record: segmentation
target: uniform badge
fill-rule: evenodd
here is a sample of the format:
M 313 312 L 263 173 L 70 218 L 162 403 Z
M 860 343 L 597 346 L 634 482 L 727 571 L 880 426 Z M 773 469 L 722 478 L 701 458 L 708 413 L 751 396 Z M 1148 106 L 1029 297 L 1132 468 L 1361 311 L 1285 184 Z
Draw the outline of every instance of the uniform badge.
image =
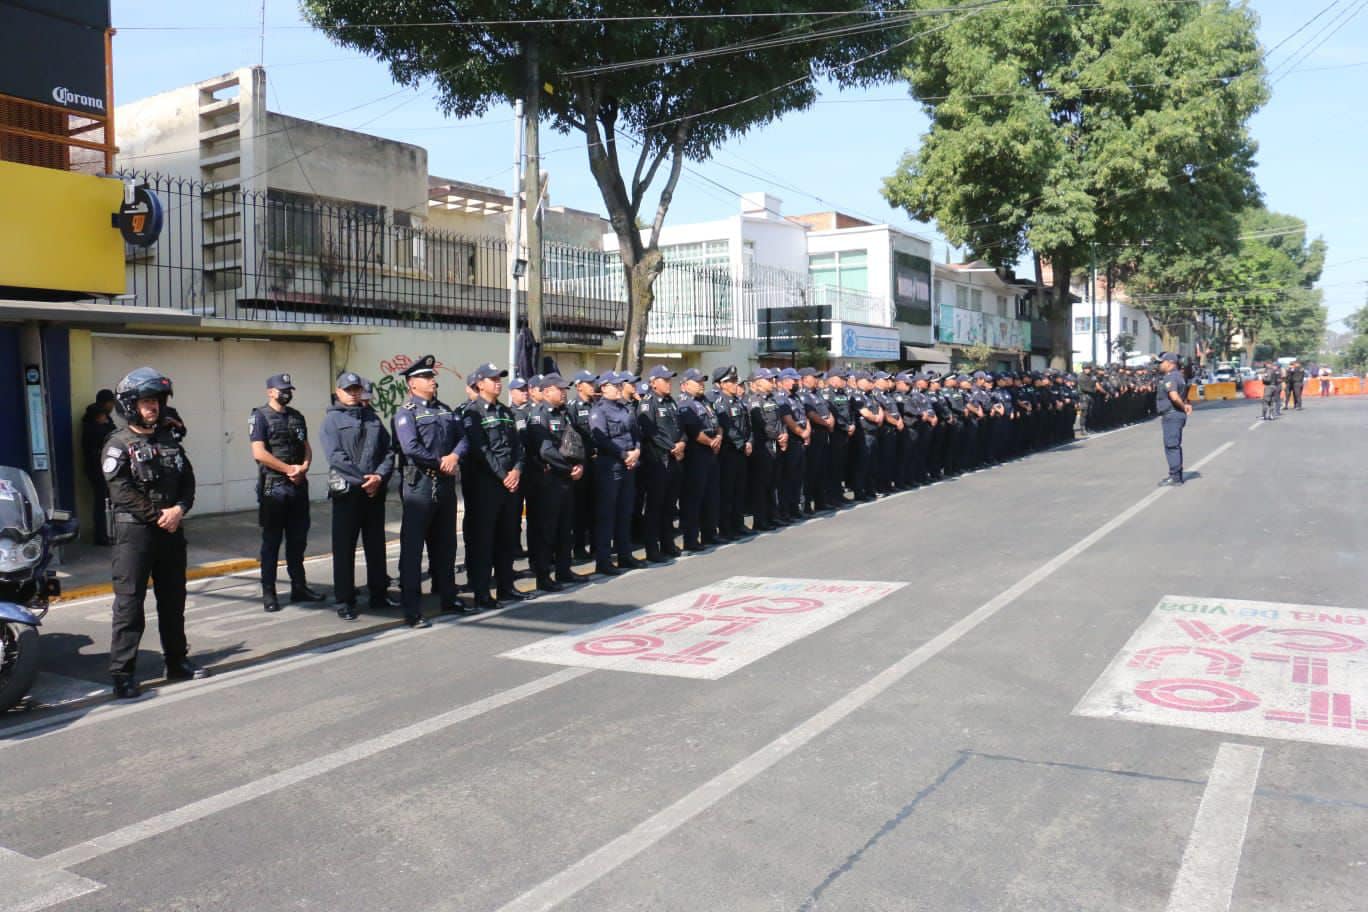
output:
M 105 474 L 113 473 L 116 469 L 118 464 L 117 459 L 112 457 L 106 457 L 102 464 L 102 469 Z

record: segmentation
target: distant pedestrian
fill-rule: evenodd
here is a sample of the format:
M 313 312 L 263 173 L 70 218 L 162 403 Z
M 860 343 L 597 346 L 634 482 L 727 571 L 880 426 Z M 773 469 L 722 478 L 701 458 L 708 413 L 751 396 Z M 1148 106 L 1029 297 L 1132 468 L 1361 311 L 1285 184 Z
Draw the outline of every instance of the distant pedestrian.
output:
M 1183 470 L 1182 437 L 1187 418 L 1192 413 L 1192 407 L 1186 400 L 1187 385 L 1180 371 L 1176 370 L 1178 358 L 1174 353 L 1166 352 L 1160 355 L 1160 368 L 1162 375 L 1156 391 L 1156 410 L 1161 419 L 1164 448 L 1169 474 L 1162 484 L 1180 486 L 1184 483 Z
M 1331 394 L 1331 372 L 1329 367 L 1322 367 L 1319 372 L 1319 391 L 1321 397 L 1329 397 Z

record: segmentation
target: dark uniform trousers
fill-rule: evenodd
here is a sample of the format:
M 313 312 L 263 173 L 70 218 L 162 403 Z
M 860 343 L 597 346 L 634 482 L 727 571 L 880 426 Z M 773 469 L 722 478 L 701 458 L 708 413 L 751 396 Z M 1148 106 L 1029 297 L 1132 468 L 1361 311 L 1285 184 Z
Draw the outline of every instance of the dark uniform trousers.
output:
M 894 427 L 886 423 L 879 426 L 877 437 L 876 474 L 875 486 L 879 492 L 890 492 L 895 486 L 898 443 L 897 439 L 898 433 Z
M 826 476 L 828 502 L 832 505 L 839 505 L 845 502 L 843 490 L 846 477 L 851 441 L 848 431 L 836 428 L 829 435 L 829 448 L 827 453 L 828 465 Z
M 401 584 L 401 603 L 406 620 L 417 620 L 421 615 L 419 605 L 423 547 L 426 545 L 434 589 L 439 595 L 443 608 L 454 603 L 456 596 L 454 569 L 456 548 L 456 519 L 457 503 L 454 479 L 448 476 L 435 477 L 411 467 L 405 469 L 406 478 L 402 488 L 403 513 L 401 522 L 399 572 Z M 416 474 L 413 483 L 408 480 Z
M 924 434 L 924 428 L 919 431 L 912 417 L 904 416 L 905 427 L 898 437 L 899 472 L 897 480 L 899 487 L 909 487 L 919 482 L 921 472 L 919 454 L 919 450 Z
M 596 512 L 595 466 L 594 461 L 591 457 L 586 463 L 581 478 L 573 484 L 572 494 L 573 500 L 574 548 L 578 551 L 593 551 Z
M 641 483 L 645 486 L 642 536 L 648 557 L 675 550 L 674 539 L 674 513 L 679 499 L 682 482 L 682 464 L 668 453 L 662 455 L 648 447 L 644 447 L 639 468 L 642 474 Z
M 470 521 L 464 525 L 466 537 L 466 562 L 469 585 L 476 598 L 487 598 L 490 591 L 490 582 L 492 577 L 499 592 L 514 590 L 513 556 L 518 547 L 521 530 L 521 497 L 505 488 L 501 481 L 485 470 L 472 468 L 473 477 L 469 478 L 467 508 Z
M 598 456 L 595 460 L 596 519 L 595 532 L 595 554 L 597 565 L 604 566 L 611 564 L 615 549 L 619 561 L 627 561 L 633 558 L 631 542 L 631 522 L 635 502 L 636 472 L 628 470 L 623 462 L 612 457 Z
M 724 442 L 718 461 L 720 524 L 721 532 L 735 537 L 745 531 L 744 521 L 747 499 L 746 495 L 747 457 L 729 442 Z
M 757 530 L 774 526 L 776 510 L 775 488 L 774 481 L 777 445 L 774 441 L 765 440 L 753 443 L 747 485 L 750 496 L 753 525 Z
M 151 575 L 158 614 L 158 624 L 163 655 L 167 665 L 179 664 L 187 656 L 187 643 L 184 631 L 184 617 L 186 594 L 186 542 L 183 531 L 167 532 L 153 524 L 119 521 L 116 517 L 112 566 L 112 581 L 114 598 L 110 669 L 114 675 L 134 675 L 138 645 L 146 624 L 144 607 L 148 579 Z
M 335 602 L 355 606 L 356 595 L 354 557 L 358 535 L 361 539 L 366 565 L 367 587 L 373 607 L 383 607 L 388 586 L 385 547 L 385 491 L 383 486 L 372 497 L 356 486 L 345 492 L 332 492 L 331 532 Z
M 680 500 L 681 533 L 685 546 L 715 541 L 718 529 L 720 473 L 718 455 L 709 447 L 690 442 L 683 463 L 683 481 Z
M 862 427 L 854 436 L 853 441 L 856 445 L 853 454 L 853 480 L 852 487 L 856 497 L 867 498 L 875 496 L 877 483 L 879 438 L 877 429 L 866 429 Z
M 282 538 L 285 544 L 287 571 L 293 585 L 300 588 L 307 583 L 303 562 L 310 525 L 309 497 L 307 482 L 297 486 L 283 479 L 266 481 L 259 500 L 259 524 L 262 530 L 262 540 L 260 556 L 261 580 L 264 591 L 273 591 L 277 581 L 277 566 Z
M 1161 419 L 1164 448 L 1170 477 L 1177 478 L 1181 475 L 1183 467 L 1182 436 L 1187 417 L 1185 413 L 1176 409 L 1162 415 Z
M 779 515 L 786 518 L 795 518 L 801 516 L 802 496 L 806 448 L 801 437 L 795 433 L 790 433 L 786 450 L 779 454 L 779 462 L 781 473 Z
M 830 492 L 827 480 L 830 469 L 830 446 L 831 434 L 826 429 L 813 425 L 810 441 L 805 453 L 803 492 L 804 505 L 808 510 L 824 508 L 830 504 Z
M 571 573 L 571 547 L 574 522 L 574 483 L 569 478 L 554 472 L 543 472 L 534 476 L 524 476 L 528 517 L 528 547 L 531 566 L 539 581 L 554 575 L 568 581 Z

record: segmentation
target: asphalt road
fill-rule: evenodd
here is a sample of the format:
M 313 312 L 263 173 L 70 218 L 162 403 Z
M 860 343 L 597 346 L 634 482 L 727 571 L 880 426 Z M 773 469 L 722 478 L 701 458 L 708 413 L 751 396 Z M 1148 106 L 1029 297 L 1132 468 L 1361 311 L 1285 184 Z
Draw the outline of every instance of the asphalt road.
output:
M 1257 403 L 1202 408 L 1188 426 L 1188 464 L 1197 476 L 1182 489 L 1155 488 L 1164 471 L 1157 424 L 1137 427 L 686 560 L 428 631 L 394 630 L 160 691 L 142 702 L 30 713 L 0 725 L 6 788 L 0 822 L 0 908 L 80 910 L 700 910 L 1171 910 L 1363 910 L 1368 842 L 1368 690 L 1363 665 L 1368 518 L 1360 466 L 1368 402 L 1333 400 L 1273 423 L 1257 423 Z

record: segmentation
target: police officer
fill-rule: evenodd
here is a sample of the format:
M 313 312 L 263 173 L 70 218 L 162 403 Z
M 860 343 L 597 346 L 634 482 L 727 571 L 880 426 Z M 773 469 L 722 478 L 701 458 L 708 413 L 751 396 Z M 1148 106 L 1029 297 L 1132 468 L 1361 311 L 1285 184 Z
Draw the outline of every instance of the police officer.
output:
M 594 449 L 589 420 L 591 411 L 597 397 L 598 377 L 591 371 L 581 370 L 573 378 L 574 396 L 566 407 L 567 414 L 575 430 L 580 436 L 585 449 L 587 461 L 582 475 L 574 484 L 574 502 L 573 513 L 574 531 L 573 556 L 579 560 L 591 559 L 595 519 L 596 500 L 594 490 Z
M 1273 420 L 1277 415 L 1277 403 L 1281 392 L 1280 387 L 1281 379 L 1275 363 L 1269 362 L 1264 365 L 1259 377 L 1263 384 L 1261 420 Z
M 610 372 L 599 377 L 601 397 L 590 412 L 590 425 L 595 451 L 594 475 L 597 504 L 595 535 L 596 572 L 608 576 L 616 576 L 627 570 L 647 566 L 633 556 L 630 538 L 637 464 L 641 457 L 636 416 L 623 398 L 622 388 L 631 382 L 631 374 Z M 615 552 L 617 557 L 617 566 L 611 561 Z
M 790 443 L 779 417 L 778 405 L 773 394 L 774 373 L 769 368 L 757 367 L 750 376 L 750 394 L 747 399 L 753 443 L 746 485 L 750 496 L 753 532 L 771 531 L 780 524 L 777 513 L 776 478 L 779 455 Z
M 582 578 L 571 569 L 573 485 L 583 477 L 586 454 L 581 437 L 573 427 L 565 408 L 566 390 L 569 385 L 557 372 L 537 377 L 540 402 L 530 410 L 527 421 L 524 484 L 528 513 L 528 541 L 531 565 L 539 591 L 556 592 Z
M 1286 406 L 1295 410 L 1302 410 L 1301 400 L 1303 387 L 1306 377 L 1306 371 L 1299 360 L 1294 360 L 1291 364 L 1287 373 L 1286 382 L 1285 402 Z
M 516 428 L 525 453 L 527 446 L 526 431 L 531 410 L 540 399 L 541 391 L 532 384 L 539 383 L 542 375 L 538 374 L 528 379 L 516 377 L 508 382 L 509 408 L 513 414 Z M 520 530 L 512 553 L 514 558 L 528 558 L 528 549 L 523 549 Z M 521 489 L 514 494 L 516 511 L 520 517 L 524 514 L 525 491 Z
M 664 365 L 656 365 L 647 373 L 649 390 L 639 403 L 639 437 L 642 447 L 640 482 L 645 486 L 644 511 L 642 533 L 648 563 L 661 563 L 681 553 L 674 543 L 674 520 L 681 487 L 686 441 L 680 422 L 678 405 L 671 394 L 674 372 Z
M 879 494 L 891 493 L 896 486 L 897 438 L 903 427 L 903 420 L 899 409 L 891 396 L 892 390 L 891 375 L 883 371 L 876 371 L 873 375 L 873 388 L 870 395 L 878 405 L 883 418 L 876 437 L 876 459 L 875 488 Z
M 494 577 L 497 600 L 517 602 L 525 598 L 514 586 L 513 559 L 518 546 L 521 522 L 519 493 L 524 461 L 523 449 L 514 411 L 498 399 L 507 371 L 485 362 L 469 374 L 479 393 L 479 398 L 464 411 L 464 433 L 469 445 L 467 514 L 470 520 L 466 525 L 466 560 L 470 585 L 474 594 L 476 611 L 498 608 L 497 601 L 490 597 L 490 580 Z
M 341 620 L 356 620 L 355 551 L 359 533 L 366 562 L 367 588 L 372 609 L 399 607 L 399 601 L 389 598 L 385 546 L 385 497 L 394 466 L 391 437 L 377 414 L 363 399 L 365 381 L 353 371 L 343 371 L 336 380 L 335 402 L 327 411 L 321 429 L 321 439 L 329 467 L 329 495 L 331 502 L 332 555 L 335 597 L 334 606 Z
M 1161 419 L 1164 448 L 1170 474 L 1163 484 L 1177 486 L 1184 484 L 1183 471 L 1182 437 L 1187 418 L 1192 413 L 1192 407 L 1186 400 L 1187 385 L 1181 371 L 1177 370 L 1178 356 L 1170 351 L 1160 355 L 1160 369 L 1162 373 L 1156 392 L 1156 409 Z
M 799 370 L 801 388 L 798 399 L 807 417 L 810 434 L 806 455 L 803 485 L 804 511 L 808 516 L 819 511 L 824 512 L 834 509 L 835 504 L 831 501 L 828 480 L 830 469 L 830 439 L 835 423 L 829 401 L 822 394 L 822 383 L 826 374 L 813 367 L 805 367 Z
M 195 501 L 195 479 L 191 463 L 160 412 L 172 390 L 171 380 L 148 366 L 129 372 L 115 387 L 116 407 L 128 426 L 112 434 L 104 443 L 101 466 L 114 514 L 114 545 L 111 565 L 114 600 L 110 660 L 115 698 L 134 699 L 141 693 L 134 674 L 137 652 L 145 624 L 144 606 L 148 577 L 152 579 L 157 606 L 159 632 L 168 681 L 205 677 L 208 672 L 189 660 L 184 624 L 186 573 L 186 542 L 180 523 Z
M 834 369 L 828 372 L 826 387 L 822 391 L 822 397 L 829 407 L 832 420 L 828 441 L 828 465 L 825 481 L 827 487 L 826 502 L 833 507 L 844 507 L 848 505 L 844 493 L 851 450 L 851 439 L 856 432 L 857 418 L 852 408 L 846 373 L 841 369 Z
M 711 376 L 716 389 L 715 412 L 723 440 L 719 455 L 719 522 L 720 538 L 733 539 L 752 534 L 744 525 L 747 496 L 746 486 L 748 461 L 753 448 L 749 409 L 743 398 L 736 367 L 729 365 L 716 368 Z
M 277 566 L 282 535 L 285 541 L 286 563 L 291 582 L 290 602 L 311 602 L 323 600 L 324 596 L 308 588 L 303 561 L 310 521 L 307 473 L 313 459 L 304 416 L 289 406 L 294 389 L 289 373 L 271 375 L 267 382 L 268 403 L 251 412 L 249 434 L 253 457 L 258 465 L 258 521 L 262 530 L 260 569 L 264 610 L 276 613 L 281 608 L 276 592 Z
M 107 510 L 108 492 L 101 469 L 104 442 L 117 428 L 110 415 L 115 407 L 114 391 L 102 388 L 97 394 L 95 402 L 86 407 L 81 424 L 81 443 L 82 469 L 90 485 L 92 498 L 94 543 L 98 546 L 110 546 L 112 542 L 109 533 Z
M 775 399 L 779 407 L 779 416 L 788 435 L 788 447 L 779 454 L 779 504 L 778 515 L 782 521 L 799 522 L 803 517 L 802 507 L 806 449 L 810 440 L 811 431 L 806 411 L 795 392 L 800 376 L 795 368 L 788 367 L 779 372 Z
M 877 499 L 878 481 L 879 437 L 884 421 L 884 413 L 881 405 L 874 396 L 874 381 L 869 371 L 861 370 L 854 373 L 856 388 L 851 397 L 853 409 L 858 417 L 858 429 L 853 439 L 855 445 L 853 455 L 854 466 L 852 484 L 856 501 L 867 502 Z
M 718 455 L 723 444 L 723 438 L 713 406 L 704 395 L 704 373 L 691 367 L 683 373 L 681 380 L 682 397 L 679 406 L 679 421 L 686 445 L 680 501 L 680 523 L 684 551 L 697 551 L 718 542 L 719 482 Z
M 401 602 L 405 621 L 410 627 L 423 628 L 431 626 L 420 610 L 419 603 L 423 548 L 427 548 L 429 566 L 443 611 L 467 611 L 467 605 L 457 597 L 454 572 L 456 545 L 456 476 L 460 459 L 464 453 L 460 424 L 451 409 L 437 398 L 436 358 L 428 354 L 412 363 L 404 372 L 410 395 L 392 419 L 402 483 L 401 496 L 403 505 L 399 567 Z

